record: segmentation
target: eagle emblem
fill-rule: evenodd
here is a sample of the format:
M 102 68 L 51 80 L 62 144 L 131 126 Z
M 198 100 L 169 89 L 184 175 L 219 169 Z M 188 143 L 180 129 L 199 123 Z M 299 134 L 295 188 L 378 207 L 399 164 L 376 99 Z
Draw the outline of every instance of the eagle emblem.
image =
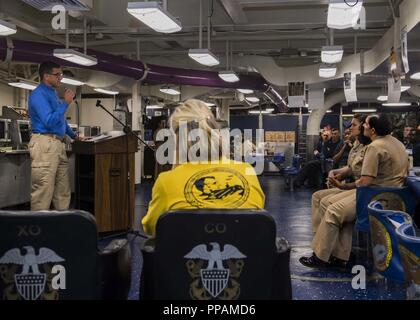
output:
M 26 300 L 36 300 L 41 295 L 45 288 L 46 278 L 47 278 L 45 273 L 41 273 L 38 266 L 47 263 L 55 263 L 65 261 L 62 257 L 58 256 L 53 250 L 44 247 L 39 249 L 39 254 L 35 255 L 35 249 L 31 246 L 26 246 L 22 248 L 27 252 L 23 255 L 21 254 L 21 250 L 17 248 L 12 249 L 6 252 L 0 259 L 0 264 L 9 264 L 22 265 L 22 273 L 14 275 L 15 284 L 20 295 Z
M 183 257 L 187 259 L 207 261 L 207 267 L 199 269 L 202 286 L 213 298 L 217 298 L 226 288 L 229 282 L 230 268 L 225 268 L 223 264 L 225 260 L 237 259 L 239 260 L 247 257 L 234 246 L 226 243 L 222 251 L 219 244 L 215 242 L 210 242 L 211 250 L 207 250 L 207 245 L 201 244 L 194 247 L 189 253 Z M 239 275 L 241 272 L 234 271 L 235 276 Z M 189 260 L 190 262 L 189 266 L 193 266 L 195 264 Z M 239 265 L 242 270 L 243 263 L 242 261 Z M 239 286 L 238 282 L 234 281 L 235 285 Z

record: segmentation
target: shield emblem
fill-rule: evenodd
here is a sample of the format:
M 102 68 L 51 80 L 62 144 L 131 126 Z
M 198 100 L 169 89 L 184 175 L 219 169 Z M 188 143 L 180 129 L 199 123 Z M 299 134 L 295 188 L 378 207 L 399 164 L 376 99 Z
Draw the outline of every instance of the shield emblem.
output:
M 209 294 L 215 299 L 225 288 L 228 282 L 229 276 L 229 269 L 201 269 L 200 271 L 201 275 L 201 279 L 204 287 Z
M 46 281 L 46 274 L 20 274 L 15 276 L 15 283 L 19 293 L 25 300 L 35 300 L 41 295 L 44 290 Z

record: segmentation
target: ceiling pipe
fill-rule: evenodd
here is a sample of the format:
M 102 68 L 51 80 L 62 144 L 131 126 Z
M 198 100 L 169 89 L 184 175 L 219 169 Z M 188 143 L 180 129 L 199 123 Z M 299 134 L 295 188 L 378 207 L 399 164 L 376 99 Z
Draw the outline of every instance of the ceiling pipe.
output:
M 61 45 L 57 45 L 18 40 L 9 40 L 9 46 L 8 46 L 5 37 L 0 40 L 0 60 L 4 60 L 8 57 L 7 53 L 8 47 L 13 50 L 10 60 L 16 62 L 22 62 L 41 63 L 45 61 L 53 61 L 64 66 L 106 72 L 143 81 L 148 84 L 171 84 L 186 85 L 203 86 L 219 88 L 230 88 L 232 89 L 245 88 L 272 94 L 276 102 L 280 104 L 282 103 L 277 97 L 275 91 L 261 76 L 255 75 L 241 75 L 239 82 L 231 83 L 226 82 L 220 79 L 217 72 L 200 70 L 194 70 L 177 68 L 148 64 L 141 61 L 137 61 L 94 50 L 87 50 L 87 54 L 96 57 L 98 61 L 97 65 L 89 67 L 80 66 L 61 59 L 58 59 L 53 56 L 54 49 L 63 48 Z

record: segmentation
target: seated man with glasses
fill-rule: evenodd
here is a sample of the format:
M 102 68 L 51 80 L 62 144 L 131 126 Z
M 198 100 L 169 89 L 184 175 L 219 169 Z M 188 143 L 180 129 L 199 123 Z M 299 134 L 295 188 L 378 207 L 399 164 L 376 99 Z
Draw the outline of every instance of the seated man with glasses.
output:
M 65 116 L 66 110 L 73 101 L 75 94 L 72 90 L 66 90 L 64 94 L 64 101 L 60 100 L 56 90 L 60 87 L 63 74 L 60 66 L 53 62 L 45 62 L 40 65 L 39 72 L 40 84 L 31 94 L 28 102 L 33 134 L 28 146 L 31 158 L 31 176 L 32 180 L 31 197 L 31 210 L 35 211 L 42 210 L 49 210 L 52 201 L 56 210 L 66 210 L 69 208 L 71 192 L 68 170 L 68 161 L 64 140 L 66 134 L 74 140 L 76 136 L 67 123 Z

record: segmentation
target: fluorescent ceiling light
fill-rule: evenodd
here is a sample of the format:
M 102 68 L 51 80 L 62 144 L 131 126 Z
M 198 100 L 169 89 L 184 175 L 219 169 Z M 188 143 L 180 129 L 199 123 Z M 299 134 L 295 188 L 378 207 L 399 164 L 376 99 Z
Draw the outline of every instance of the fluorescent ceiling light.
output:
M 388 101 L 388 96 L 382 95 L 380 96 L 379 97 L 378 95 L 377 100 L 383 102 Z
M 85 83 L 75 79 L 67 77 L 63 77 L 61 81 L 63 83 L 75 86 L 80 86 L 85 84 Z
M 337 70 L 336 66 L 331 66 L 323 65 L 325 66 L 321 66 L 319 70 L 319 77 L 324 78 L 331 78 L 335 76 L 337 71 Z
M 373 109 L 374 108 L 370 109 L 352 109 L 352 112 L 359 113 L 372 113 L 377 111 L 377 109 Z
M 351 114 L 342 114 L 342 117 L 352 117 L 355 115 Z
M 159 105 L 150 105 L 146 106 L 146 109 L 162 109 L 163 107 Z
M 213 103 L 211 103 L 205 102 L 206 106 L 210 107 L 214 107 L 217 106 Z
M 160 92 L 162 92 L 166 94 L 173 95 L 179 95 L 180 93 L 181 92 L 176 89 L 172 88 L 159 88 Z
M 189 57 L 193 59 L 197 62 L 203 65 L 210 66 L 215 66 L 220 64 L 220 63 L 217 57 L 207 49 L 190 49 L 188 53 Z
M 16 87 L 29 90 L 34 90 L 37 86 L 38 84 L 27 80 L 21 79 L 13 79 L 8 81 L 8 85 L 15 87 Z
M 401 88 L 401 92 L 404 92 L 410 89 L 412 87 L 409 85 L 402 85 Z
M 182 27 L 179 21 L 178 21 L 168 12 L 164 9 L 157 2 L 151 1 L 153 2 L 129 2 L 128 4 L 127 11 L 133 16 L 142 22 L 149 27 L 158 32 L 165 33 L 172 33 L 180 31 Z
M 47 11 L 52 12 L 53 8 L 58 4 L 64 6 L 66 11 L 76 11 L 78 12 L 83 11 L 87 11 L 91 10 L 92 5 L 92 1 L 80 0 L 34 0 L 22 0 L 22 1 L 38 10 L 43 11 Z
M 410 76 L 411 79 L 416 80 L 420 80 L 420 72 L 413 74 Z
M 322 46 L 321 59 L 323 63 L 325 63 L 330 64 L 340 63 L 343 57 L 343 47 L 341 46 L 324 46 L 323 48 Z
M 386 106 L 392 107 L 405 106 L 411 106 L 411 103 L 405 102 L 399 102 L 397 103 L 384 103 L 381 105 Z
M 271 112 L 275 109 L 267 109 L 265 110 L 260 110 L 262 111 L 256 110 L 251 110 L 250 109 L 249 114 L 266 114 L 273 113 Z
M 219 71 L 218 75 L 223 81 L 233 83 L 233 82 L 237 82 L 240 80 L 238 76 L 237 76 L 235 72 L 230 70 L 231 71 Z
M 98 64 L 97 59 L 93 57 L 82 53 L 72 49 L 55 49 L 53 53 L 55 57 L 77 64 L 85 66 L 92 66 Z
M 363 0 L 330 0 L 328 11 L 328 19 L 327 24 L 329 28 L 336 29 L 345 29 L 356 26 L 362 9 Z
M 246 100 L 252 103 L 257 103 L 261 100 L 257 97 L 246 97 Z
M 6 36 L 14 34 L 17 32 L 17 29 L 15 25 L 2 20 L 0 20 L 0 36 Z
M 236 90 L 244 94 L 252 94 L 254 91 L 250 89 L 238 89 Z
M 327 110 L 326 113 L 332 113 L 332 110 Z
M 99 88 L 95 88 L 94 90 L 98 92 L 110 95 L 116 95 L 120 93 L 117 91 L 112 91 Z

